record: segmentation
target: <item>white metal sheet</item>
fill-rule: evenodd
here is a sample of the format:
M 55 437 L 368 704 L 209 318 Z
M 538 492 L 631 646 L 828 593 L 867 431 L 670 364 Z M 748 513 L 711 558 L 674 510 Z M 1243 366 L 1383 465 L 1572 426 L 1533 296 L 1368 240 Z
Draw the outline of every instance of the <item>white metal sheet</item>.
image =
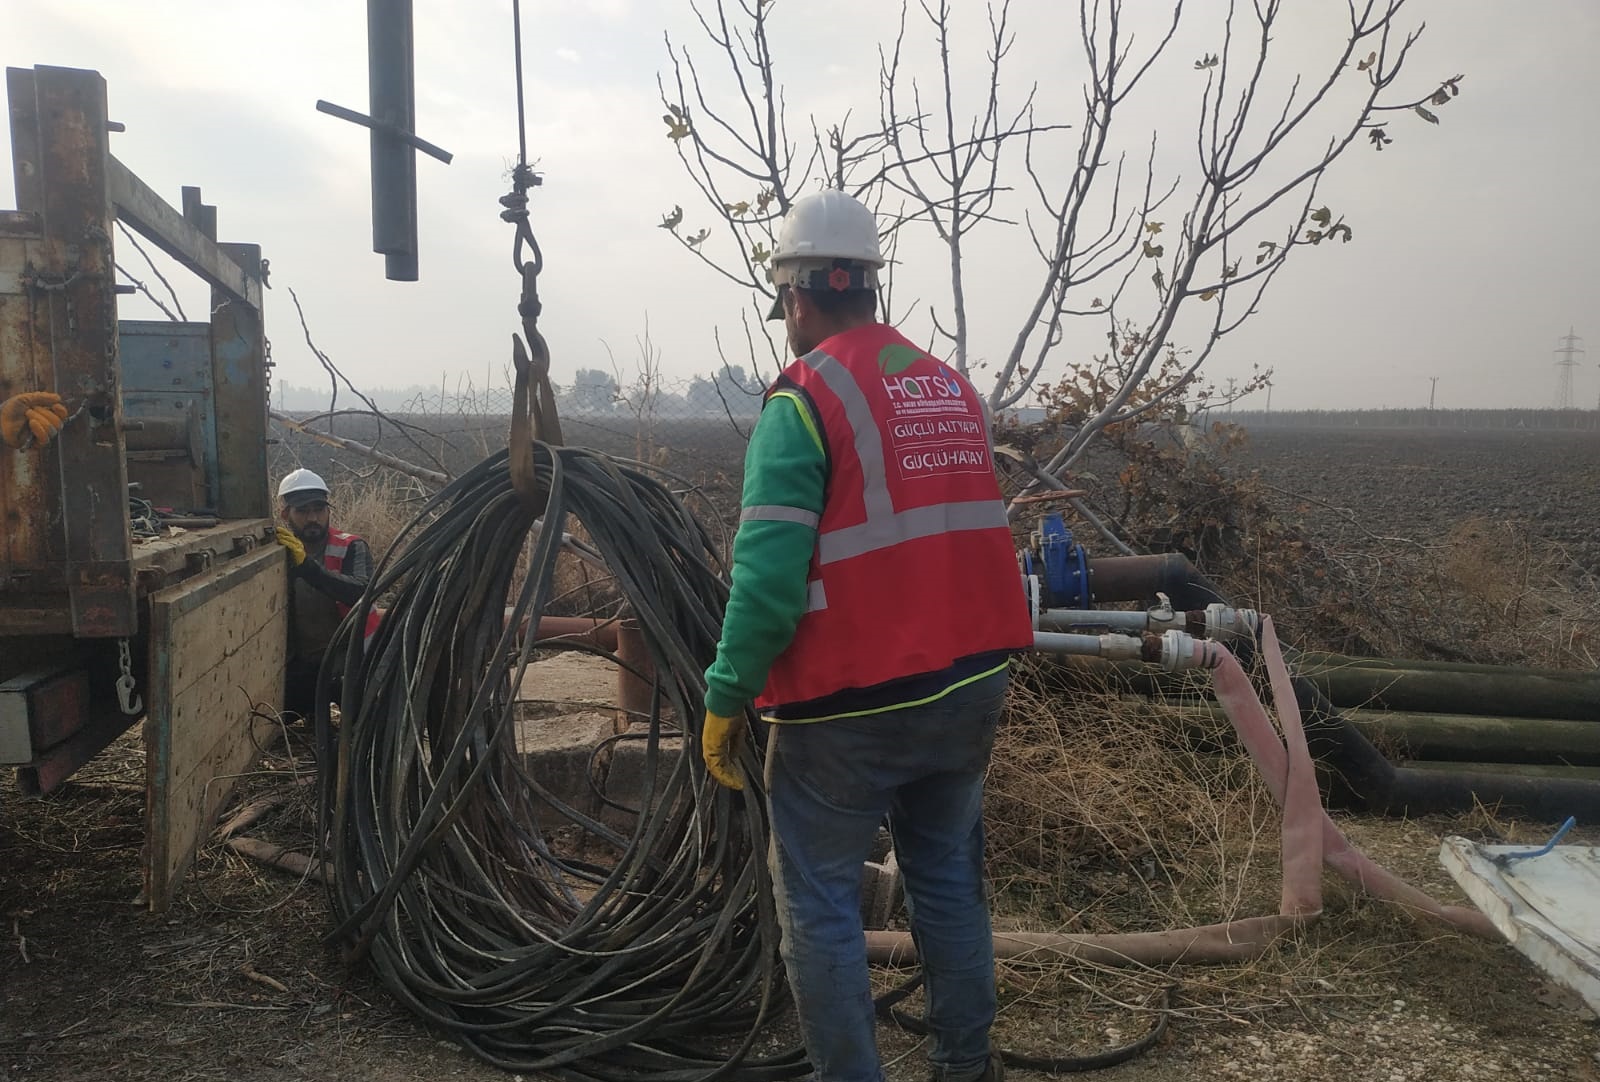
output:
M 1472 900 L 1506 936 L 1509 943 L 1557 982 L 1579 994 L 1593 1012 L 1600 1015 L 1600 904 L 1600 847 L 1558 846 L 1544 855 L 1498 864 L 1495 857 L 1528 850 L 1523 846 L 1482 846 L 1460 837 L 1447 837 L 1441 846 L 1440 861 Z
M 1502 872 L 1503 877 L 1522 899 L 1552 923 L 1596 952 L 1600 952 L 1600 848 L 1578 846 L 1558 846 L 1549 853 L 1538 857 L 1511 862 Z M 1492 847 L 1490 856 L 1496 851 L 1507 847 Z

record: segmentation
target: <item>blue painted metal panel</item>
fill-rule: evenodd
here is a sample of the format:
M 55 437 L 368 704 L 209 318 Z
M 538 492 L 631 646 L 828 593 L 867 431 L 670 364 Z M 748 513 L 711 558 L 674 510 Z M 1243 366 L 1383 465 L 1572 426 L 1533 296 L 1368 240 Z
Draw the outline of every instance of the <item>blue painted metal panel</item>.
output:
M 207 507 L 214 507 L 220 483 L 218 444 L 214 412 L 215 400 L 208 323 L 188 323 L 126 320 L 119 323 L 119 347 L 125 420 L 179 421 L 189 427 L 192 443 L 200 458 L 208 496 Z

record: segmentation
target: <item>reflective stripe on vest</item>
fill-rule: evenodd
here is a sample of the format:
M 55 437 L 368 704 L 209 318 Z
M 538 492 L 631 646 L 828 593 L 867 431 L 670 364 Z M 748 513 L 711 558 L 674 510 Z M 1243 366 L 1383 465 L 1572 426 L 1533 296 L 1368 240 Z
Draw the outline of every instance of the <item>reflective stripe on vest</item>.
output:
M 820 515 L 809 510 L 781 505 L 755 505 L 742 509 L 740 522 L 755 521 L 777 521 L 790 522 L 816 528 L 820 522 Z
M 343 563 L 353 542 L 360 539 L 359 535 L 329 530 L 328 541 L 323 550 L 323 565 L 327 570 L 336 574 L 342 573 Z M 363 633 L 364 644 L 370 641 L 377 631 L 382 619 L 383 611 L 374 607 L 368 613 Z M 335 609 L 341 619 L 347 615 L 353 607 L 343 603 L 335 603 Z
M 863 499 L 867 522 L 821 533 L 818 543 L 818 563 L 826 564 L 946 532 L 1010 526 L 1003 503 L 992 500 L 938 504 L 895 512 L 888 484 L 881 435 L 869 401 L 843 362 L 817 349 L 799 360 L 816 372 L 843 407 L 852 432 L 852 439 L 863 477 Z
M 886 325 L 877 324 L 837 334 L 820 350 L 791 362 L 783 374 L 791 397 L 806 404 L 820 434 L 828 466 L 826 495 L 808 575 L 804 612 L 788 645 L 775 659 L 757 703 L 760 708 L 808 702 L 851 689 L 869 689 L 908 676 L 940 672 L 964 657 L 1023 649 L 1033 637 L 993 462 L 983 402 L 969 383 Z

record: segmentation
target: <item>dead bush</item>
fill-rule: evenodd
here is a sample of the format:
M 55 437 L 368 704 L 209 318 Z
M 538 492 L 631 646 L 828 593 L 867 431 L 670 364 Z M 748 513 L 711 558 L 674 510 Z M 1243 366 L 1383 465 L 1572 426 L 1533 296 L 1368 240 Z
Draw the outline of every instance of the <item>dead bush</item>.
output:
M 352 473 L 330 480 L 331 523 L 333 528 L 360 534 L 373 550 L 374 561 L 380 561 L 423 506 L 430 493 L 413 479 L 385 468 L 362 474 Z
M 1121 698 L 1080 673 L 1063 682 L 1049 661 L 1027 664 L 1016 678 L 991 768 L 988 815 L 995 881 L 1012 903 L 1051 926 L 1094 932 L 1142 930 L 1201 924 L 1275 911 L 1278 861 L 1277 811 L 1243 751 L 1231 740 L 1209 739 L 1194 727 L 1215 726 L 1210 720 L 1186 719 L 1179 727 L 1143 702 Z M 1196 736 L 1214 752 L 1192 751 Z

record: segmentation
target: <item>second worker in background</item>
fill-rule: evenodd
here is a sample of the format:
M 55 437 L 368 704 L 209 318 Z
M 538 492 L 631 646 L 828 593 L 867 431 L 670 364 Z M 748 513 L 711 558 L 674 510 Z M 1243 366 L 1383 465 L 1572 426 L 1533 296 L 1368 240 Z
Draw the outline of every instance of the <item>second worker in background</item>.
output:
M 315 691 L 319 669 L 339 624 L 364 593 L 373 573 L 373 556 L 367 543 L 357 535 L 332 529 L 328 487 L 319 475 L 302 467 L 286 475 L 279 485 L 279 514 L 284 524 L 277 528 L 277 541 L 289 552 L 291 581 L 284 700 L 284 713 L 293 713 L 311 722 L 315 716 Z M 363 635 L 370 636 L 377 627 L 379 612 L 371 612 Z

